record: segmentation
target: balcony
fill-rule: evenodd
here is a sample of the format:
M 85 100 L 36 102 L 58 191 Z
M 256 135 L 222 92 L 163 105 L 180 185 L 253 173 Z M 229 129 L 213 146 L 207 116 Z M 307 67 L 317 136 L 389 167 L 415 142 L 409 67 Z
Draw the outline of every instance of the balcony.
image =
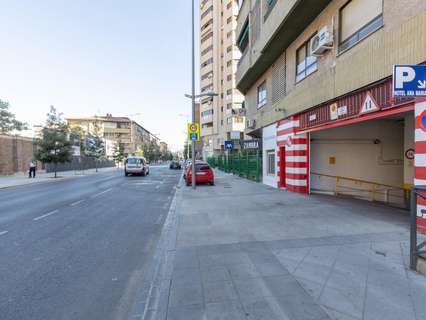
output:
M 258 20 L 257 24 L 251 21 L 250 27 L 257 26 L 257 30 L 250 30 L 252 34 L 258 32 L 257 36 L 255 40 L 251 39 L 247 52 L 241 57 L 236 76 L 237 87 L 244 95 L 256 81 L 284 51 L 315 19 L 332 0 L 278 0 L 266 18 L 260 10 L 256 16 Z M 241 32 L 242 27 L 246 20 L 248 15 L 247 8 L 250 1 L 245 1 L 238 17 L 238 23 L 237 32 Z M 249 10 L 253 11 L 253 7 Z
M 212 135 L 213 133 L 213 127 L 207 127 L 205 128 L 201 127 L 200 132 L 200 134 L 202 137 Z

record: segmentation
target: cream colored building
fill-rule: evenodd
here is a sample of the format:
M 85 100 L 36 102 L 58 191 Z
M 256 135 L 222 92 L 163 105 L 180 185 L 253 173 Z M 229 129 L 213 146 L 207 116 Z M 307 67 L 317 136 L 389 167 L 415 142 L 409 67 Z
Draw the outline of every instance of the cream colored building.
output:
M 414 107 L 420 101 L 413 98 L 394 98 L 392 92 L 392 71 L 395 64 L 426 64 L 426 0 L 244 0 L 238 15 L 237 42 L 242 54 L 236 76 L 237 87 L 245 96 L 247 125 L 246 134 L 263 139 L 263 174 L 265 183 L 291 191 L 308 193 L 318 191 L 334 194 L 340 192 L 344 193 L 357 188 L 363 190 L 354 196 L 403 204 L 404 197 L 402 188 L 408 188 L 413 184 L 414 162 L 411 155 L 414 149 Z M 398 196 L 391 193 L 402 191 Z M 376 186 L 381 191 L 375 194 Z M 347 185 L 339 185 L 343 180 Z
M 203 143 L 203 155 L 206 157 L 223 150 L 224 141 L 233 139 L 238 140 L 243 136 L 245 121 L 243 110 L 243 97 L 236 88 L 235 75 L 238 61 L 241 55 L 235 43 L 236 39 L 235 31 L 237 24 L 237 17 L 239 5 L 237 0 L 200 0 L 200 87 L 201 93 L 214 92 L 220 95 L 213 98 L 205 98 L 201 100 L 200 112 L 201 136 Z
M 132 155 L 138 150 L 142 149 L 143 145 L 151 141 L 158 145 L 159 139 L 143 127 L 136 122 L 127 117 L 115 117 L 108 113 L 106 116 L 84 117 L 67 117 L 66 120 L 71 128 L 78 127 L 82 129 L 85 134 L 93 134 L 96 126 L 98 127 L 99 133 L 104 139 L 106 151 L 106 155 L 111 158 L 119 145 L 123 145 L 125 155 Z

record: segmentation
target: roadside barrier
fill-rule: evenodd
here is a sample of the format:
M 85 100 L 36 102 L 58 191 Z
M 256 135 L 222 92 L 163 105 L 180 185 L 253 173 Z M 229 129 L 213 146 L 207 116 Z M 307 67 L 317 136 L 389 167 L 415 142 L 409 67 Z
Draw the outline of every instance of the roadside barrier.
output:
M 207 162 L 214 168 L 218 168 L 219 170 L 239 176 L 253 181 L 259 182 L 261 181 L 262 163 L 261 154 L 258 150 L 257 152 L 239 152 L 207 158 Z

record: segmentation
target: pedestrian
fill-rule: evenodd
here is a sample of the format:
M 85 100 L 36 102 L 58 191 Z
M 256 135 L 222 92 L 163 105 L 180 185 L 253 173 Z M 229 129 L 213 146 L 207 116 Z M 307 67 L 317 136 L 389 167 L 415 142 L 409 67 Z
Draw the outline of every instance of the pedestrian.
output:
M 29 165 L 29 178 L 35 178 L 36 174 L 36 163 L 32 160 Z

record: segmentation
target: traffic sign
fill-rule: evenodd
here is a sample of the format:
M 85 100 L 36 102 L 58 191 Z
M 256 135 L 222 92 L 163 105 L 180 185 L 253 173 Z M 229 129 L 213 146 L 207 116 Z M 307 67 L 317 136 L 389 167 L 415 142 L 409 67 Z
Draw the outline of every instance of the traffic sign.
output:
M 188 126 L 188 141 L 200 141 L 200 127 L 198 123 L 189 123 Z
M 233 150 L 234 148 L 234 141 L 230 140 L 228 140 L 224 142 L 224 149 L 227 150 Z
M 395 65 L 393 71 L 393 90 L 394 96 L 413 97 L 426 97 L 426 65 Z
M 426 132 L 426 110 L 423 110 L 420 114 L 420 115 L 416 117 L 416 127 L 420 129 L 425 132 Z

